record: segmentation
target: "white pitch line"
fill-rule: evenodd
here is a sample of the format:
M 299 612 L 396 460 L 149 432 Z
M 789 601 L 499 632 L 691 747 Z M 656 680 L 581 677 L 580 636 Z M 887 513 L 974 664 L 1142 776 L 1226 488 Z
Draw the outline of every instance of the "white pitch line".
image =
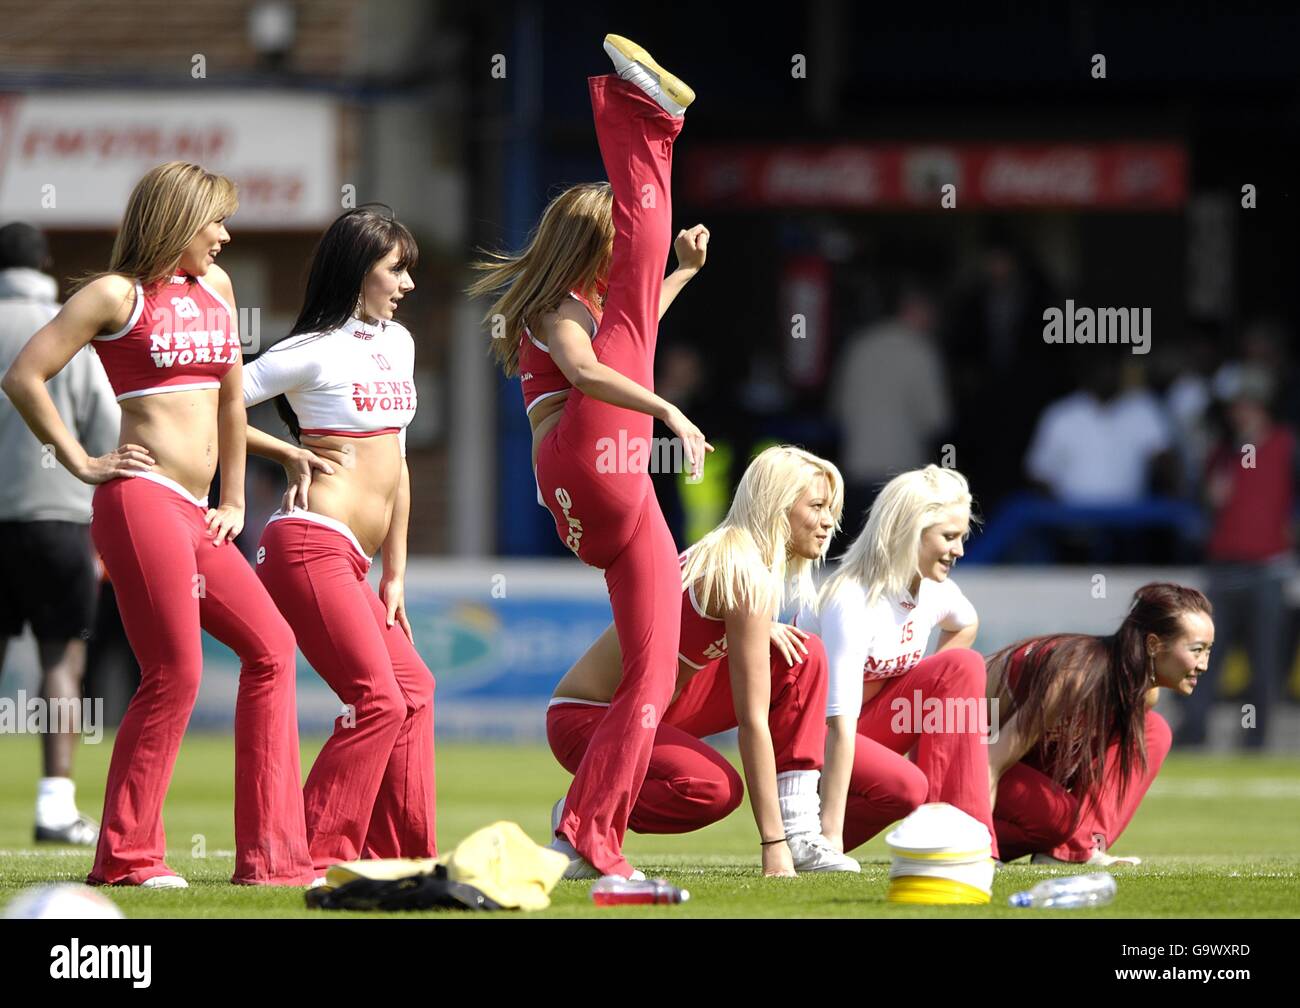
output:
M 1158 778 L 1150 787 L 1149 796 L 1160 798 L 1232 798 L 1236 797 L 1256 799 L 1300 800 L 1300 778 L 1259 778 L 1240 781 L 1217 778 L 1189 779 L 1162 781 Z

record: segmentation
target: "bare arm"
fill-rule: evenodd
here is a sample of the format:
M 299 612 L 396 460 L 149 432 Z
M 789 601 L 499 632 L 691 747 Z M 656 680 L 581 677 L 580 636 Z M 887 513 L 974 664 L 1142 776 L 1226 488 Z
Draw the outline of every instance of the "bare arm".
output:
M 695 272 L 680 268 L 664 278 L 662 285 L 658 313 L 658 318 L 662 320 L 668 308 Z
M 221 497 L 218 507 L 208 511 L 207 523 L 214 547 L 233 540 L 242 532 L 244 516 L 247 422 L 243 391 L 242 360 L 237 360 L 222 377 L 218 395 L 218 444 Z M 214 265 L 208 270 L 207 281 L 229 306 L 232 339 L 238 340 L 236 305 L 232 286 L 224 271 Z
M 237 361 L 222 378 L 218 396 L 218 442 L 221 498 L 217 507 L 209 509 L 206 517 L 207 527 L 215 547 L 226 541 L 233 542 L 243 529 L 245 496 L 246 440 L 247 423 L 242 390 L 242 365 Z
M 246 449 L 248 453 L 288 466 L 302 449 L 269 434 L 252 425 L 247 425 Z
M 679 409 L 625 376 L 600 362 L 593 351 L 590 336 L 577 321 L 561 312 L 547 328 L 548 348 L 552 358 L 571 385 L 586 395 L 612 405 L 642 413 L 663 421 L 681 441 L 694 477 L 702 471 L 705 453 L 713 450 L 697 427 L 689 421 Z
M 870 621 L 860 599 L 851 592 L 840 592 L 825 600 L 822 605 L 820 629 L 829 664 L 827 702 L 827 734 L 825 759 L 820 785 L 822 833 L 836 850 L 843 851 L 843 834 L 848 792 L 852 776 L 857 736 L 856 725 L 863 703 L 864 685 L 863 681 L 864 667 L 871 641 Z
M 761 841 L 782 840 L 785 836 L 777 791 L 775 754 L 768 723 L 771 699 L 770 638 L 771 616 L 750 612 L 726 613 L 725 621 L 728 643 L 728 662 L 738 730 L 740 752 L 751 803 Z M 762 846 L 764 875 L 794 875 L 791 857 L 787 844 L 780 843 Z
M 409 469 L 404 458 L 388 532 L 381 546 L 383 566 L 379 595 L 386 608 L 388 627 L 397 621 L 413 643 L 413 636 L 404 606 L 404 580 L 407 558 L 407 539 L 411 498 Z
M 330 462 L 311 450 L 294 445 L 273 436 L 250 424 L 246 429 L 247 452 L 279 463 L 284 466 L 288 485 L 282 500 L 281 510 L 288 512 L 297 507 L 307 510 L 310 485 L 316 471 L 332 474 L 334 469 Z
M 825 760 L 821 780 L 821 820 L 823 836 L 839 851 L 843 853 L 843 832 L 848 790 L 851 777 L 856 743 L 856 719 L 848 714 L 828 718 Z
M 394 506 L 387 534 L 382 544 L 383 575 L 386 580 L 395 579 L 399 581 L 404 578 L 407 559 L 407 539 L 411 498 L 409 469 L 407 463 L 403 460 Z
M 951 648 L 973 648 L 978 629 L 978 622 L 969 625 L 957 631 L 940 630 L 936 653 Z
M 703 266 L 706 258 L 709 233 L 703 225 L 697 225 L 690 229 L 684 229 L 679 232 L 674 244 L 679 264 L 678 269 L 664 279 L 661 290 L 658 317 L 661 321 L 668 308 L 686 284 Z
M 95 484 L 150 469 L 155 462 L 143 446 L 125 445 L 99 458 L 91 458 L 60 416 L 44 383 L 62 370 L 72 358 L 98 334 L 119 328 L 128 320 L 133 304 L 129 292 L 133 289 L 125 277 L 107 276 L 92 282 L 72 296 L 55 317 L 28 341 L 0 382 L 0 386 L 41 444 L 52 446 L 57 460 L 70 472 L 86 483 Z
M 1005 723 L 998 726 L 996 741 L 992 742 L 989 747 L 989 773 L 990 809 L 996 807 L 998 784 L 1003 773 L 1017 762 L 1030 750 L 1037 739 L 1025 730 L 1017 714 L 1013 714 Z
M 676 407 L 619 372 L 599 362 L 593 350 L 591 337 L 571 313 L 576 310 L 565 305 L 549 324 L 545 324 L 547 347 L 552 358 L 571 385 L 586 395 L 609 404 L 643 413 L 666 422 Z

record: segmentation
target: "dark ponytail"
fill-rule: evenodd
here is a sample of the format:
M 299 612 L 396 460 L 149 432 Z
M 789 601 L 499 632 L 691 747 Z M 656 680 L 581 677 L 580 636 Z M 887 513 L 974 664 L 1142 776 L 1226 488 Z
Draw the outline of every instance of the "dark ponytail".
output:
M 1107 772 L 1105 753 L 1111 742 L 1117 742 L 1121 795 L 1136 764 L 1146 769 L 1145 730 L 1145 695 L 1152 686 L 1146 639 L 1150 633 L 1165 642 L 1179 635 L 1183 613 L 1196 611 L 1212 616 L 1211 606 L 1201 591 L 1170 583 L 1151 583 L 1138 589 L 1122 624 L 1113 635 L 1058 634 L 1021 641 L 992 655 L 987 664 L 999 681 L 995 693 L 1011 692 L 1011 711 L 1041 748 L 1045 771 L 1059 786 L 1068 787 L 1080 798 L 1079 811 L 1099 798 L 1101 784 Z M 1016 687 L 1010 691 L 1007 673 L 1011 656 L 1028 645 L 1034 646 L 1022 657 Z
M 304 334 L 325 334 L 339 328 L 356 312 L 366 276 L 375 264 L 397 247 L 400 269 L 412 269 L 418 260 L 418 248 L 410 231 L 396 219 L 391 208 L 384 204 L 369 203 L 343 213 L 327 229 L 315 247 L 302 308 L 296 321 L 285 338 L 269 348 L 269 352 L 296 336 Z M 273 399 L 276 412 L 295 440 L 300 442 L 301 428 L 285 394 Z

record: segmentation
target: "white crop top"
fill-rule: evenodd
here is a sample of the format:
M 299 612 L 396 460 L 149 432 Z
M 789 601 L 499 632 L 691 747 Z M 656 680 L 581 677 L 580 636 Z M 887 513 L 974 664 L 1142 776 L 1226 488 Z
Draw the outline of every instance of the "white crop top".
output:
M 941 582 L 922 577 L 917 599 L 878 597 L 874 605 L 867 607 L 865 590 L 859 584 L 849 581 L 822 603 L 820 613 L 815 614 L 807 607 L 800 610 L 794 625 L 820 636 L 827 652 L 829 671 L 827 718 L 845 715 L 857 718 L 860 713 L 865 682 L 904 675 L 923 659 L 933 628 L 956 632 L 978 621 L 975 608 L 951 578 Z
M 285 393 L 304 434 L 362 437 L 388 433 L 397 433 L 402 457 L 406 455 L 406 429 L 416 410 L 417 396 L 413 377 L 414 345 L 411 335 L 400 323 L 389 321 L 371 325 L 352 317 L 339 328 L 324 334 L 300 334 L 275 345 L 243 368 L 244 405 L 251 406 Z

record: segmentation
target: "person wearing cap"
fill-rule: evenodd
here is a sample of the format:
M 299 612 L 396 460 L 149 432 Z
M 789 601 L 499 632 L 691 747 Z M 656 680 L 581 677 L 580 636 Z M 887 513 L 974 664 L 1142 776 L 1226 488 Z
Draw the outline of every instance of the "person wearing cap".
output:
M 11 637 L 18 637 L 28 625 L 35 638 L 41 674 L 41 695 L 51 711 L 42 740 L 42 772 L 36 798 L 35 841 L 92 846 L 98 841 L 98 824 L 78 812 L 72 775 L 74 747 L 82 728 L 80 717 L 87 644 L 94 624 L 98 584 L 89 533 L 92 488 L 76 478 L 33 436 L 7 396 L 0 397 L 0 668 Z M 27 341 L 58 313 L 57 282 L 45 272 L 52 266 L 46 240 L 39 230 L 21 222 L 0 227 L 0 373 L 4 373 Z M 92 350 L 85 347 L 48 384 L 49 393 L 62 416 L 75 420 L 76 434 L 92 455 L 106 454 L 116 446 L 121 414 L 101 363 Z M 60 712 L 74 712 L 67 724 Z
M 1258 365 L 1246 364 L 1225 370 L 1217 393 L 1224 404 L 1227 432 L 1209 453 L 1203 487 L 1213 523 L 1207 549 L 1206 591 L 1216 613 L 1219 641 L 1200 688 L 1185 701 L 1176 742 L 1180 745 L 1204 745 L 1209 710 L 1217 696 L 1216 688 L 1226 659 L 1237 643 L 1243 644 L 1249 660 L 1250 676 L 1236 736 L 1245 748 L 1258 749 L 1266 745 L 1268 718 L 1281 699 L 1284 668 L 1285 586 L 1294 573 L 1294 505 L 1297 439 L 1291 428 L 1275 420 L 1272 410 L 1274 384 L 1271 375 Z

